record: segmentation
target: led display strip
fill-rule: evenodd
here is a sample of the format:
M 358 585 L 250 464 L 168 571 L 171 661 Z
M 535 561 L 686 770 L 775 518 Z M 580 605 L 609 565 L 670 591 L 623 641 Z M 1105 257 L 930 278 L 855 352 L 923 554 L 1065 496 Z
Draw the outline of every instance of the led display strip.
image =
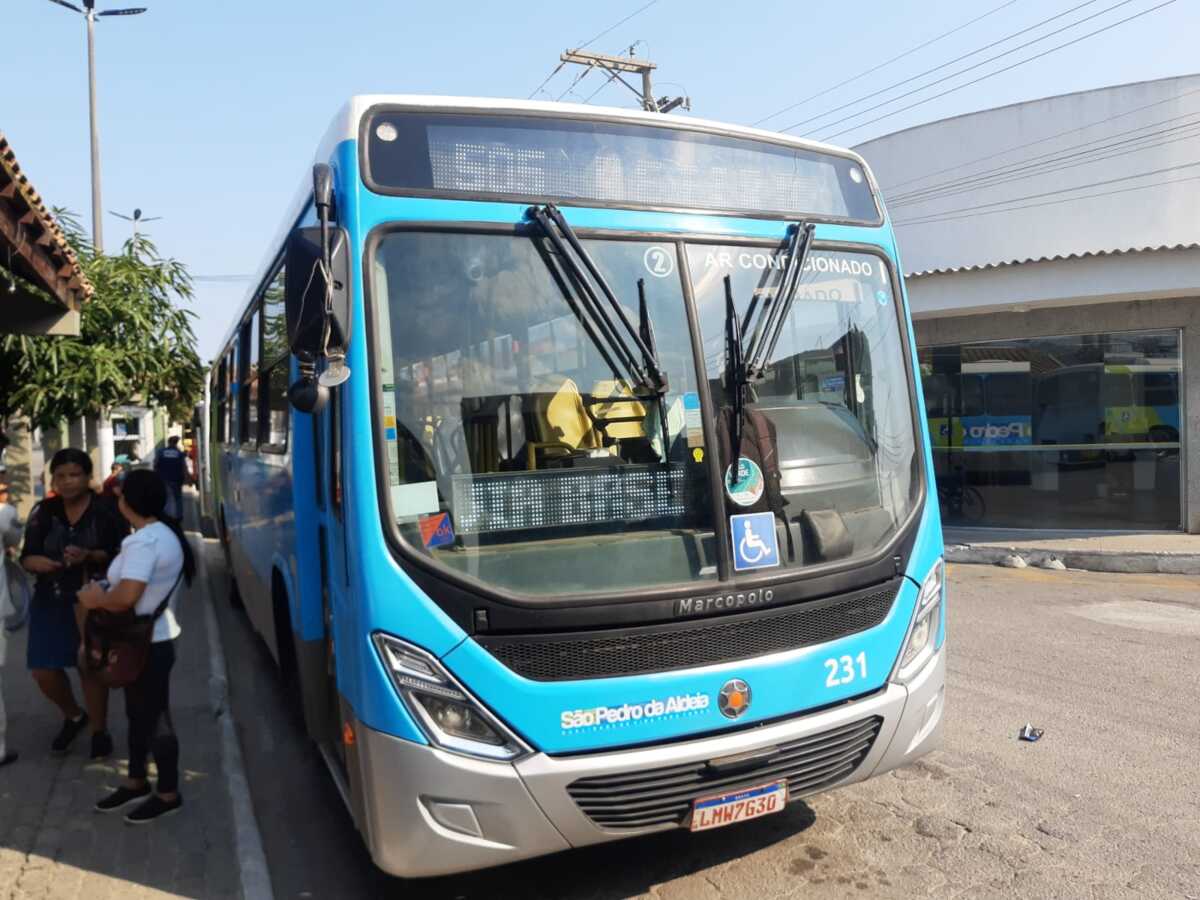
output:
M 507 197 L 639 207 L 707 210 L 787 217 L 824 217 L 878 225 L 880 215 L 864 172 L 854 159 L 812 148 L 744 135 L 630 122 L 488 113 L 445 113 L 397 110 L 377 112 L 366 126 L 368 186 L 386 193 L 418 192 L 453 197 Z
M 617 522 L 638 522 L 679 517 L 686 511 L 685 468 L 671 465 L 623 465 L 606 469 L 553 470 L 487 475 L 458 475 L 453 477 L 453 515 L 456 531 L 461 534 L 577 526 Z

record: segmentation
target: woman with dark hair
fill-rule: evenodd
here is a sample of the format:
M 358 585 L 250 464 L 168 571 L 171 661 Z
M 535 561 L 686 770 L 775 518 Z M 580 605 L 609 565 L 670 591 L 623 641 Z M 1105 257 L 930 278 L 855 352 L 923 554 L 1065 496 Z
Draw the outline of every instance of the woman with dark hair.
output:
M 129 723 L 129 770 L 124 783 L 94 805 L 99 812 L 112 812 L 139 800 L 143 801 L 124 818 L 129 824 L 143 824 L 178 810 L 183 802 L 178 790 L 179 746 L 169 711 L 169 676 L 175 660 L 175 640 L 181 632 L 174 612 L 180 582 L 191 583 L 196 571 L 194 557 L 178 521 L 164 514 L 168 491 L 160 475 L 142 468 L 128 473 L 117 505 L 134 530 L 108 568 L 106 584 L 94 581 L 78 592 L 82 607 L 120 612 L 133 609 L 137 615 L 155 616 L 148 662 L 136 681 L 124 689 Z M 147 780 L 147 758 L 152 753 L 159 773 L 154 793 Z
M 42 501 L 29 516 L 20 562 L 25 570 L 37 576 L 29 617 L 27 665 L 43 694 L 62 711 L 64 723 L 51 745 L 51 753 L 64 754 L 85 726 L 91 725 L 91 759 L 103 759 L 112 753 L 112 741 L 106 729 L 108 689 L 93 679 L 82 678 L 87 713 L 76 701 L 66 670 L 76 666 L 80 639 L 75 603 L 76 592 L 92 575 L 101 573 L 115 554 L 128 530 L 111 505 L 100 501 L 91 488 L 92 461 L 87 454 L 76 448 L 62 448 L 52 458 L 50 467 L 53 496 Z

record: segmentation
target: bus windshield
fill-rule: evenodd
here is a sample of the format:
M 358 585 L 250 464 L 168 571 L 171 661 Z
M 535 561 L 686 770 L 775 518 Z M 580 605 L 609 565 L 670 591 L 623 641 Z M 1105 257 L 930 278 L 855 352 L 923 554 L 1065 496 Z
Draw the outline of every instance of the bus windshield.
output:
M 369 279 L 377 318 L 380 418 L 390 511 L 409 550 L 462 575 L 520 595 L 596 593 L 717 579 L 716 515 L 775 511 L 782 568 L 796 568 L 867 555 L 887 542 L 913 507 L 917 491 L 915 437 L 899 322 L 887 269 L 879 256 L 813 250 L 764 379 L 753 386 L 742 433 L 743 453 L 759 461 L 780 490 L 740 490 L 727 478 L 724 505 L 712 496 L 708 454 L 717 453 L 723 474 L 729 465 L 729 446 L 706 447 L 697 372 L 706 372 L 712 397 L 724 404 L 724 276 L 729 273 L 741 316 L 756 292 L 761 302 L 774 292 L 775 250 L 692 245 L 682 261 L 675 243 L 622 239 L 584 239 L 583 244 L 635 328 L 646 317 L 667 387 L 661 398 L 635 382 L 596 338 L 597 325 L 582 313 L 571 273 L 542 234 L 399 230 L 384 235 L 374 252 Z M 697 366 L 679 269 L 688 266 L 695 289 L 704 359 Z M 758 451 L 768 438 L 779 459 L 775 468 Z M 724 407 L 714 433 L 728 444 Z M 753 425 L 764 416 L 772 424 L 759 435 Z
M 640 280 L 662 370 L 670 387 L 660 400 L 630 385 L 628 374 L 591 336 L 592 322 L 579 314 L 571 275 L 542 236 L 404 231 L 386 235 L 377 248 L 371 273 L 379 330 L 379 365 L 391 511 L 409 548 L 461 573 L 511 591 L 542 594 L 618 591 L 647 585 L 716 578 L 711 491 L 702 455 L 690 451 L 685 431 L 699 429 L 695 365 L 674 244 L 635 241 L 582 241 L 632 322 L 638 322 Z
M 789 525 L 785 565 L 806 566 L 868 555 L 888 542 L 913 509 L 919 492 L 918 459 L 900 318 L 887 266 L 881 257 L 861 252 L 838 252 L 816 249 L 807 256 L 789 313 L 762 376 L 750 386 L 741 431 L 742 451 L 760 471 L 747 480 L 745 471 L 733 472 L 730 449 L 722 440 L 721 463 L 732 513 L 743 512 L 738 506 L 771 510 Z M 786 262 L 776 248 L 693 244 L 687 248 L 712 396 L 722 402 L 721 433 L 731 431 L 727 383 L 726 278 L 738 317 L 744 322 L 774 302 Z

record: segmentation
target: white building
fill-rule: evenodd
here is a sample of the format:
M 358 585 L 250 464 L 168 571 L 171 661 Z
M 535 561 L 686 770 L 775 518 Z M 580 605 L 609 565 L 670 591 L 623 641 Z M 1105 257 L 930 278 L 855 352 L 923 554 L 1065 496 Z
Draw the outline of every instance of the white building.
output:
M 1002 527 L 1200 531 L 1200 74 L 1041 99 L 943 120 L 885 136 L 855 148 L 872 164 L 896 227 L 912 306 L 946 522 Z

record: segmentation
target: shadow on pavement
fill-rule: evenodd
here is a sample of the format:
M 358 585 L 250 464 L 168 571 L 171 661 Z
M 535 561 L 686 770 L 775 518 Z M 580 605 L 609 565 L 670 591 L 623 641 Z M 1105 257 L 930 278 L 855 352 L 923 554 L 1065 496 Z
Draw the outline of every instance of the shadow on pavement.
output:
M 120 814 L 101 815 L 93 811 L 93 802 L 121 781 L 127 761 L 127 727 L 122 692 L 111 695 L 108 724 L 117 750 L 112 759 L 95 763 L 88 761 L 89 735 L 81 734 L 65 757 L 50 756 L 49 745 L 62 722 L 57 711 L 41 696 L 25 666 L 26 629 L 10 634 L 0 682 L 8 714 L 7 747 L 20 753 L 19 761 L 0 770 L 0 897 L 122 897 L 137 894 L 143 887 L 186 897 L 221 898 L 239 896 L 238 871 L 232 840 L 233 828 L 228 793 L 222 776 L 219 738 L 210 705 L 208 648 L 202 604 L 209 599 L 197 583 L 183 595 L 177 609 L 183 633 L 177 643 L 178 656 L 171 683 L 172 714 L 181 745 L 181 790 L 186 803 L 181 813 L 143 827 L 126 826 Z M 82 699 L 77 677 L 72 677 L 77 698 Z
M 323 763 L 281 683 L 273 659 L 244 612 L 231 606 L 224 560 L 216 541 L 205 541 L 203 550 L 230 674 L 230 693 L 253 801 L 275 893 L 280 897 L 328 898 L 333 897 L 458 898 L 465 900 L 528 900 L 532 898 L 615 898 L 646 893 L 652 886 L 751 855 L 803 833 L 815 823 L 815 812 L 804 802 L 793 803 L 782 813 L 735 827 L 699 833 L 673 831 L 569 851 L 481 872 L 411 881 L 390 877 L 375 867 Z
M 449 877 L 416 881 L 389 879 L 382 895 L 397 898 L 487 898 L 491 900 L 527 900 L 532 897 L 548 897 L 578 900 L 614 900 L 647 893 L 654 885 L 678 879 L 735 860 L 739 860 L 803 833 L 817 821 L 814 811 L 801 800 L 788 806 L 782 813 L 731 828 L 717 829 L 695 834 L 679 830 L 574 850 L 490 870 Z

